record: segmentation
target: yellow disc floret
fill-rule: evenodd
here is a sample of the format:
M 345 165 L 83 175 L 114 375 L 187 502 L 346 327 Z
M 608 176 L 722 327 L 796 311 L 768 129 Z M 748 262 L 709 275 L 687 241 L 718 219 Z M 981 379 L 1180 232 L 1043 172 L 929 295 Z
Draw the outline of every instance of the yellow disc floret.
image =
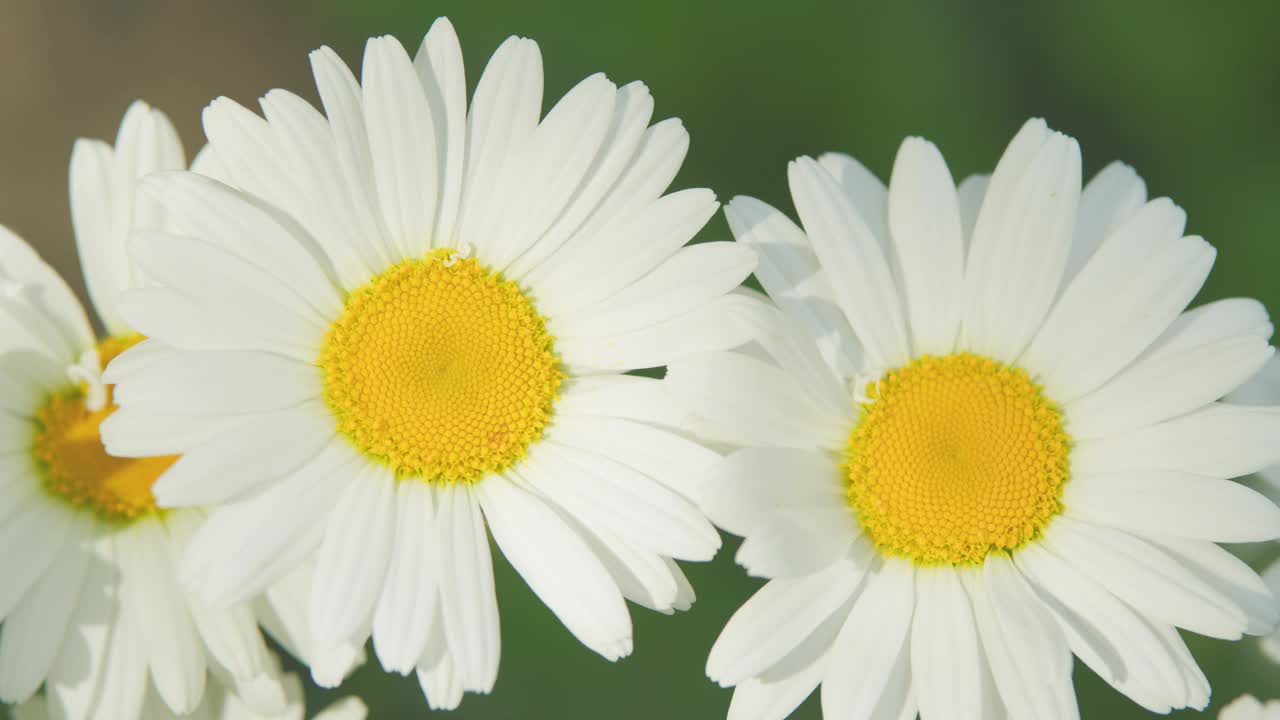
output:
M 405 261 L 386 270 L 349 296 L 343 313 L 329 329 L 319 361 L 323 371 L 325 400 L 337 419 L 338 428 L 361 452 L 391 467 L 398 477 L 419 477 L 433 483 L 474 482 L 489 473 L 501 471 L 523 457 L 547 426 L 563 375 L 544 321 L 518 286 L 471 258 L 459 258 L 454 251 L 442 250 L 422 259 Z
M 869 401 L 862 406 L 860 419 L 849 437 L 846 460 L 848 501 L 869 539 L 884 553 L 908 558 L 919 564 L 976 564 L 992 552 L 1013 550 L 1031 540 L 1062 510 L 1061 494 L 1068 477 L 1069 438 L 1064 429 L 1062 415 L 1024 371 L 973 354 L 962 353 L 941 357 L 922 357 L 889 373 L 868 388 Z
M 111 387 L 106 387 L 106 405 L 94 411 L 87 406 L 86 387 L 79 386 L 51 395 L 36 413 L 36 433 L 32 451 L 48 492 L 77 506 L 90 509 L 107 522 L 126 522 L 157 511 L 152 489 L 154 481 L 178 459 L 174 456 L 140 458 L 124 458 L 107 455 L 99 435 L 99 426 L 116 408 L 111 397 Z M 97 347 L 100 366 L 104 367 L 116 356 L 143 338 L 135 335 L 105 339 Z

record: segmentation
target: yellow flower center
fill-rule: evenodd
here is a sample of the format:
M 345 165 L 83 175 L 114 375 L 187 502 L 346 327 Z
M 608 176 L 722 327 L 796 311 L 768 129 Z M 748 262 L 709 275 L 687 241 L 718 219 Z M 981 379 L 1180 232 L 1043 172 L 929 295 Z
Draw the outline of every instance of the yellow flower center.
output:
M 90 509 L 102 519 L 111 522 L 128 522 L 157 510 L 152 490 L 155 480 L 175 462 L 178 456 L 139 458 L 115 457 L 107 454 L 99 437 L 99 426 L 116 408 L 112 400 L 110 386 L 106 390 L 106 403 L 100 410 L 90 410 L 86 405 L 86 388 L 81 385 L 50 396 L 36 414 L 36 433 L 32 451 L 38 467 L 42 470 L 44 488 L 50 493 L 76 506 Z M 97 345 L 100 363 L 103 368 L 116 356 L 141 340 L 141 335 L 108 338 Z
M 919 564 L 977 564 L 991 552 L 1011 551 L 1036 537 L 1062 509 L 1061 494 L 1069 475 L 1068 455 L 1071 442 L 1064 429 L 1062 415 L 1024 371 L 976 355 L 962 353 L 939 357 L 924 356 L 888 373 L 867 389 L 871 400 L 862 407 L 861 416 L 848 441 L 846 464 L 848 484 L 847 499 L 865 532 L 882 553 L 909 558 Z
M 543 319 L 519 287 L 470 258 L 460 259 L 453 250 L 440 250 L 425 258 L 398 263 L 349 296 L 342 316 L 330 326 L 319 361 L 324 377 L 324 398 L 337 419 L 339 429 L 361 452 L 391 467 L 398 477 L 418 477 L 438 483 L 471 482 L 505 469 L 521 458 L 547 427 L 563 376 Z

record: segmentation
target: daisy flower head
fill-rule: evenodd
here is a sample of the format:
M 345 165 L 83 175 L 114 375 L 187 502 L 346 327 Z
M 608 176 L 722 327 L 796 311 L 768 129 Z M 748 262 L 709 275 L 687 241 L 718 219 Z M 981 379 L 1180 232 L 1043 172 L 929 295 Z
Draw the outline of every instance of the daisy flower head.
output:
M 1219 402 L 1271 358 L 1271 324 L 1260 303 L 1229 299 L 1184 311 L 1207 277 L 1216 252 L 1202 238 L 1184 235 L 1185 213 L 1167 199 L 1147 200 L 1144 182 L 1129 167 L 1113 164 L 1082 188 L 1077 142 L 1033 119 L 1018 132 L 990 177 L 973 177 L 956 187 L 938 149 L 919 138 L 903 142 L 887 188 L 850 157 L 835 154 L 792 162 L 788 178 L 803 230 L 781 212 L 752 198 L 735 198 L 725 209 L 732 231 L 760 257 L 756 275 L 777 306 L 757 312 L 757 342 L 734 352 L 714 352 L 670 364 L 668 389 L 690 403 L 690 427 L 703 437 L 738 446 L 703 484 L 702 507 L 722 528 L 745 537 L 736 558 L 751 573 L 771 580 L 731 618 L 708 657 L 708 675 L 735 690 L 730 718 L 783 718 L 820 684 L 823 713 L 828 718 L 1073 718 L 1079 716 L 1071 681 L 1072 653 L 1141 706 L 1159 712 L 1206 705 L 1210 688 L 1176 629 L 1222 638 L 1269 632 L 1277 620 L 1275 602 L 1258 575 L 1214 542 L 1260 542 L 1280 535 L 1280 509 L 1234 479 L 1280 460 L 1280 409 Z
M 488 534 L 540 598 L 587 647 L 612 660 L 631 653 L 631 624 L 624 598 L 664 613 L 688 607 L 694 595 L 673 559 L 709 560 L 720 539 L 694 502 L 701 476 L 720 456 L 679 433 L 680 413 L 657 380 L 624 374 L 745 341 L 747 328 L 733 319 L 742 298 L 730 292 L 755 268 L 752 250 L 733 241 L 684 246 L 719 207 L 707 189 L 665 193 L 683 159 L 688 137 L 677 120 L 650 125 L 653 100 L 640 82 L 618 87 L 600 74 L 586 78 L 541 117 L 543 79 L 538 45 L 511 37 L 496 50 L 468 102 L 460 48 L 452 25 L 440 19 L 412 59 L 393 37 L 368 41 L 359 80 L 327 47 L 310 56 L 324 113 L 284 90 L 265 95 L 260 116 L 224 98 L 212 102 L 203 117 L 212 152 L 228 182 L 180 173 L 150 177 L 143 189 L 175 218 L 174 232 L 135 234 L 131 253 L 154 284 L 126 296 L 123 314 L 150 338 L 119 357 L 108 370 L 120 408 L 104 429 L 108 447 L 126 454 L 136 443 L 155 442 L 186 453 L 154 486 L 160 506 L 221 504 L 192 540 L 182 575 L 214 607 L 253 596 L 301 562 L 314 560 L 309 627 L 318 646 L 371 640 L 385 669 L 417 675 L 431 706 L 454 707 L 465 691 L 488 692 L 495 682 L 501 644 Z
M 1218 716 L 1218 720 L 1280 720 L 1280 700 L 1272 700 L 1264 703 L 1251 695 L 1242 695 L 1223 707 Z
M 98 338 L 86 313 L 62 279 L 14 234 L 0 226 L 0 442 L 4 445 L 0 478 L 0 573 L 6 580 L 0 588 L 0 699 L 9 703 L 28 701 L 43 683 L 51 711 L 59 718 L 137 718 L 189 713 L 200 705 L 207 681 L 232 687 L 257 709 L 274 712 L 284 706 L 283 690 L 252 610 L 246 605 L 212 609 L 179 586 L 176 564 L 204 513 L 198 509 L 167 511 L 158 508 L 151 486 L 176 460 L 172 451 L 148 449 L 144 438 L 129 458 L 108 456 L 99 435 L 101 424 L 115 412 L 113 389 L 102 377 L 105 364 L 142 339 L 119 315 L 121 293 L 138 280 L 124 250 L 130 227 L 161 227 L 164 213 L 152 202 L 133 202 L 137 179 L 151 171 L 183 169 L 185 162 L 179 138 L 164 114 L 136 102 L 124 117 L 115 146 L 89 139 L 76 142 L 70 169 L 71 205 L 77 243 L 93 305 L 106 332 Z

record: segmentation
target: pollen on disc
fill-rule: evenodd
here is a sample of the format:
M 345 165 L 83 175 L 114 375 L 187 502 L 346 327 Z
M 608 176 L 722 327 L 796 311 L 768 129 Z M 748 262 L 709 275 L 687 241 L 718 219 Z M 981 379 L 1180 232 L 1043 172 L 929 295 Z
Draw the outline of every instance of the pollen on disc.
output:
M 94 411 L 87 406 L 86 387 L 72 387 L 63 392 L 52 394 L 35 413 L 36 432 L 32 447 L 33 458 L 42 477 L 44 489 L 52 495 L 79 507 L 87 508 L 105 521 L 125 523 L 158 511 L 152 489 L 157 478 L 177 460 L 176 456 L 129 458 L 111 456 L 105 450 L 99 434 L 100 424 L 116 410 L 112 397 L 112 388 L 108 387 L 105 406 Z M 101 366 L 105 367 L 112 359 L 142 339 L 139 335 L 106 338 L 97 347 Z
M 319 360 L 324 379 L 324 397 L 342 432 L 362 453 L 390 467 L 398 477 L 418 477 L 434 483 L 472 482 L 519 461 L 548 425 L 563 375 L 544 321 L 518 286 L 471 258 L 459 258 L 453 250 L 439 250 L 426 257 L 397 263 L 348 296 L 342 315 L 329 328 Z
M 941 357 L 925 356 L 890 372 L 868 388 L 869 402 L 864 405 L 846 448 L 847 498 L 868 538 L 884 553 L 908 558 L 919 564 L 978 564 L 991 552 L 1012 550 L 1035 538 L 1060 510 L 1063 487 L 1069 476 L 1069 441 L 1060 412 L 1023 371 L 974 354 L 960 353 Z

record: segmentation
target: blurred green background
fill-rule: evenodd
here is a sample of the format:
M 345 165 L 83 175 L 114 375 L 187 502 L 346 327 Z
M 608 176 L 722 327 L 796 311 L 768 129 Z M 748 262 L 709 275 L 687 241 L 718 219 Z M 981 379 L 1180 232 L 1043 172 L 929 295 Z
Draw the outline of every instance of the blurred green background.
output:
M 646 3 L 317 0 L 197 2 L 5 0 L 0 11 L 0 221 L 29 239 L 82 292 L 66 205 L 66 161 L 75 136 L 111 137 L 128 101 L 139 96 L 172 115 L 192 152 L 201 144 L 198 112 L 214 95 L 227 94 L 248 105 L 270 87 L 286 87 L 313 98 L 305 51 L 329 43 L 355 66 L 366 36 L 391 32 L 415 49 L 434 16 L 450 15 L 462 39 L 471 86 L 498 42 L 512 33 L 532 37 L 543 46 L 548 102 L 590 73 L 602 70 L 618 83 L 644 79 L 657 99 L 657 117 L 682 116 L 692 136 L 692 149 L 677 186 L 710 186 L 724 198 L 748 193 L 790 210 L 784 164 L 795 156 L 831 150 L 849 151 L 886 178 L 902 136 L 920 134 L 940 145 L 956 177 L 990 170 L 1010 136 L 1026 117 L 1038 115 L 1081 141 L 1088 175 L 1115 158 L 1131 162 L 1146 179 L 1152 196 L 1170 195 L 1190 213 L 1190 231 L 1204 236 L 1222 251 L 1201 300 L 1248 294 L 1280 308 L 1280 242 L 1280 53 L 1274 36 L 1280 17 L 1278 3 L 1085 2 L 1072 4 L 815 2 L 726 3 L 655 0 Z M 669 618 L 634 607 L 635 655 L 613 666 L 578 645 L 495 552 L 503 638 L 502 672 L 491 697 L 468 696 L 455 718 L 723 718 L 730 695 L 703 677 L 705 656 L 723 623 L 757 586 L 731 562 L 738 542 L 728 537 L 717 561 L 686 567 L 700 598 L 692 611 Z M 1265 662 L 1252 639 L 1236 644 L 1191 638 L 1191 646 L 1214 686 L 1213 710 L 1245 691 L 1264 698 L 1280 696 L 1280 670 Z M 360 694 L 376 720 L 427 715 L 416 681 L 382 673 L 372 661 L 337 692 L 313 691 L 313 710 L 342 693 Z M 1100 720 L 1147 717 L 1081 667 L 1076 676 L 1084 718 Z M 1240 552 L 1258 568 L 1276 554 L 1268 547 L 1241 547 Z M 727 238 L 725 221 L 717 217 L 703 236 Z M 793 717 L 818 718 L 816 697 Z

